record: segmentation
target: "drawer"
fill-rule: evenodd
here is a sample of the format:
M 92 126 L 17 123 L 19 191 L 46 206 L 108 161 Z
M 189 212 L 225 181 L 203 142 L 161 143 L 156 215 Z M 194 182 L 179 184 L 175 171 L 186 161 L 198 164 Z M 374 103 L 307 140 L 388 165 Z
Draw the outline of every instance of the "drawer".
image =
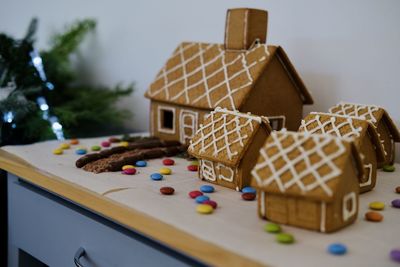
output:
M 78 206 L 34 186 L 20 180 L 16 176 L 8 174 L 8 204 L 9 238 L 9 266 L 18 266 L 15 251 L 18 247 L 49 266 L 66 267 L 74 266 L 73 260 L 75 252 L 82 246 L 87 254 L 81 258 L 82 265 L 87 267 L 96 266 L 100 267 L 105 266 L 203 266 L 203 264 L 185 255 L 175 251 L 134 231 L 129 230 L 98 215 L 92 213 Z

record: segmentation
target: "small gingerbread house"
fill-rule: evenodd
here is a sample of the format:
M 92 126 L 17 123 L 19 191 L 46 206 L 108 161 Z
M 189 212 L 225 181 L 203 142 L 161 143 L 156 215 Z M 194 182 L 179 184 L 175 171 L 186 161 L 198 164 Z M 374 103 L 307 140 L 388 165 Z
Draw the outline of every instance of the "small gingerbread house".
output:
M 376 129 L 382 145 L 384 150 L 385 160 L 380 164 L 378 164 L 378 168 L 382 167 L 385 164 L 393 164 L 395 159 L 395 142 L 400 142 L 400 133 L 393 121 L 386 111 L 386 110 L 382 108 L 375 105 L 368 105 L 351 103 L 341 102 L 329 109 L 329 112 L 335 114 L 352 116 L 357 117 L 364 119 L 368 121 L 374 125 Z
M 178 46 L 157 75 L 155 79 L 144 95 L 151 100 L 150 107 L 150 130 L 152 135 L 168 140 L 179 140 L 183 143 L 187 143 L 193 136 L 202 122 L 206 114 L 218 107 L 268 117 L 273 129 L 285 128 L 295 130 L 299 127 L 302 116 L 303 105 L 312 104 L 313 99 L 284 51 L 280 46 L 272 46 L 266 45 L 267 22 L 267 12 L 262 10 L 241 8 L 228 10 L 226 19 L 225 36 L 225 44 L 218 44 L 187 42 L 182 43 Z
M 250 171 L 256 161 L 258 154 L 256 153 L 265 141 L 271 131 L 271 129 L 267 118 L 238 112 L 220 108 L 216 108 L 213 112 L 209 113 L 191 141 L 188 150 L 189 154 L 199 159 L 199 178 L 203 180 L 240 191 L 243 187 L 250 185 Z
M 360 181 L 360 191 L 361 193 L 369 191 L 375 188 L 377 172 L 377 165 L 384 161 L 384 153 L 377 133 L 374 126 L 366 120 L 358 119 L 350 116 L 324 113 L 311 112 L 302 122 L 299 131 L 312 134 L 316 133 L 321 134 L 330 134 L 347 139 L 352 139 L 360 153 L 364 163 L 365 175 Z
M 280 131 L 276 131 L 271 133 L 266 142 L 260 150 L 260 155 L 255 166 L 252 171 L 252 185 L 258 189 L 258 212 L 260 217 L 275 222 L 323 232 L 331 232 L 350 224 L 357 218 L 359 203 L 359 192 L 358 179 L 363 176 L 363 165 L 357 149 L 352 142 L 327 134 L 314 134 Z

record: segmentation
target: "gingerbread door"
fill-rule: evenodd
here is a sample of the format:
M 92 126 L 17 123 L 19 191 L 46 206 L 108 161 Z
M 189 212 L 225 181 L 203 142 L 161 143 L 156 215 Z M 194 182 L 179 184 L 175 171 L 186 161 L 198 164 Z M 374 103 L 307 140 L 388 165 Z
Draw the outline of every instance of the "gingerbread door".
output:
M 198 116 L 197 112 L 192 111 L 184 109 L 180 111 L 180 142 L 184 144 L 187 144 L 194 135 L 197 130 L 197 122 Z

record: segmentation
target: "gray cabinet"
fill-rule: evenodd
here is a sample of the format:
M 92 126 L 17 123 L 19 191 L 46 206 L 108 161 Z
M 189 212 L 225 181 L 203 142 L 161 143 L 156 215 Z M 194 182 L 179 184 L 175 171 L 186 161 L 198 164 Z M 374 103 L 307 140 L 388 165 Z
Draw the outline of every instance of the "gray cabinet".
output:
M 74 266 L 74 255 L 81 246 L 85 250 L 85 254 L 80 260 L 83 266 L 88 267 L 96 266 L 100 267 L 105 266 L 191 266 L 203 264 L 187 256 L 173 250 L 132 230 L 126 229 L 119 225 L 32 185 L 22 181 L 13 175 L 8 174 L 8 215 L 9 235 L 8 239 L 9 247 L 9 267 L 18 266 L 21 250 L 29 254 L 49 266 L 66 267 Z

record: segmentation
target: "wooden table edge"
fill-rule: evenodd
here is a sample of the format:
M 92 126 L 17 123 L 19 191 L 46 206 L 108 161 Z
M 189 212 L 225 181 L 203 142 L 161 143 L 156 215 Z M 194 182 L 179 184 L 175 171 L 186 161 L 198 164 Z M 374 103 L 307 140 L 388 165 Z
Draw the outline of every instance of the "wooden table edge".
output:
M 174 249 L 199 260 L 207 264 L 215 266 L 266 266 L 264 264 L 233 252 L 207 241 L 205 241 L 162 221 L 98 194 L 85 188 L 39 169 L 31 165 L 23 159 L 8 152 L 0 148 L 0 168 L 49 191 L 66 199 L 78 204 L 123 226 L 141 233 L 169 246 Z

